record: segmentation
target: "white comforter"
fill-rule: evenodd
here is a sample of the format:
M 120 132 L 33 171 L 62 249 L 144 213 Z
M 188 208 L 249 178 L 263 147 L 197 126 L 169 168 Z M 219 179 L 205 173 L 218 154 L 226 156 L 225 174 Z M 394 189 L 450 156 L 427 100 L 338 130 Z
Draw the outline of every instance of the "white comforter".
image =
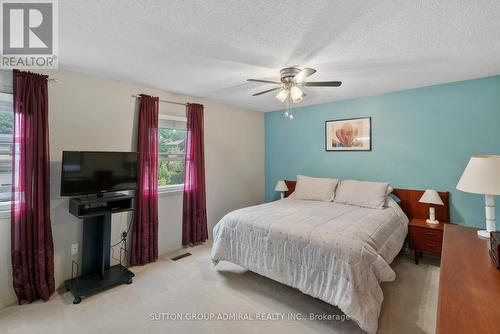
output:
M 307 201 L 289 198 L 282 200 L 229 212 L 214 228 L 214 242 L 212 250 L 212 258 L 216 264 L 221 260 L 226 260 L 237 264 L 257 273 L 298 289 L 302 292 L 337 306 L 348 316 L 357 322 L 362 329 L 370 333 L 377 332 L 379 314 L 383 298 L 380 282 L 395 280 L 395 274 L 389 265 L 402 247 L 407 231 L 408 220 L 398 205 L 391 198 L 386 209 L 370 209 L 329 202 Z

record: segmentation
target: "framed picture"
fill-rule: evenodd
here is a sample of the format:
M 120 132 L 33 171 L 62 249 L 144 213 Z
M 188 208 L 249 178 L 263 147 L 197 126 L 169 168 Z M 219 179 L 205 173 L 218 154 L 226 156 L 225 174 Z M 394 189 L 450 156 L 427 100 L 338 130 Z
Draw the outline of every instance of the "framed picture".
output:
M 364 118 L 359 118 L 335 120 L 330 120 L 325 122 L 325 151 L 371 151 L 371 117 L 366 117 Z

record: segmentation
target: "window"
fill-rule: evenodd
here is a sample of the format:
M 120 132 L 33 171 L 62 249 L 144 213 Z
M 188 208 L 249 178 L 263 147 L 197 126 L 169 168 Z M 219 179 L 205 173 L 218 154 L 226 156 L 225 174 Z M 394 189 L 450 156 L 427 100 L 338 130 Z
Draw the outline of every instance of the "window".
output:
M 13 97 L 11 93 L 6 93 L 2 91 L 0 94 L 0 210 L 9 210 L 10 208 L 11 193 L 12 173 L 12 160 L 13 132 L 13 110 L 12 99 Z
M 178 117 L 162 115 L 160 117 L 158 136 L 158 157 L 159 161 L 158 166 L 158 183 L 160 191 L 179 190 L 183 189 L 184 175 L 185 144 L 186 140 L 186 119 L 182 117 Z

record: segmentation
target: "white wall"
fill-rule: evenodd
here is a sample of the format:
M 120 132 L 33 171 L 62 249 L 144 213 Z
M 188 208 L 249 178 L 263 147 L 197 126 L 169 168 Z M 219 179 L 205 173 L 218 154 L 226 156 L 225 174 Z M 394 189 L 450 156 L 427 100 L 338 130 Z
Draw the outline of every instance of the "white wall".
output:
M 68 213 L 68 199 L 59 197 L 61 159 L 63 150 L 106 150 L 127 151 L 136 150 L 137 104 L 132 94 L 144 93 L 157 96 L 166 100 L 201 103 L 205 108 L 205 145 L 207 200 L 207 210 L 209 229 L 225 214 L 231 210 L 263 202 L 264 196 L 264 114 L 196 98 L 177 95 L 149 88 L 113 81 L 66 71 L 46 71 L 60 82 L 49 82 L 49 123 L 51 174 L 51 213 L 55 252 L 55 270 L 56 286 L 60 286 L 71 274 L 70 244 L 77 242 L 81 245 L 82 231 L 82 222 Z M 182 193 L 159 195 L 159 253 L 163 254 L 181 248 L 182 202 Z M 10 220 L 0 218 L 0 307 L 16 302 L 12 289 L 10 255 Z M 126 229 L 130 216 L 126 213 L 113 215 L 112 242 L 119 240 L 121 232 Z M 160 114 L 185 115 L 185 107 L 160 103 Z

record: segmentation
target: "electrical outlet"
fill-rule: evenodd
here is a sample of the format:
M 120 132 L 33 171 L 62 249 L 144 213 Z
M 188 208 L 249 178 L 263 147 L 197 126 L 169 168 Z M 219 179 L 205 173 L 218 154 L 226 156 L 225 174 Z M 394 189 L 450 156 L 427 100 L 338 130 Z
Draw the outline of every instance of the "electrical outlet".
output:
M 72 256 L 78 254 L 78 245 L 79 247 L 78 243 L 73 243 L 71 246 L 71 254 Z

